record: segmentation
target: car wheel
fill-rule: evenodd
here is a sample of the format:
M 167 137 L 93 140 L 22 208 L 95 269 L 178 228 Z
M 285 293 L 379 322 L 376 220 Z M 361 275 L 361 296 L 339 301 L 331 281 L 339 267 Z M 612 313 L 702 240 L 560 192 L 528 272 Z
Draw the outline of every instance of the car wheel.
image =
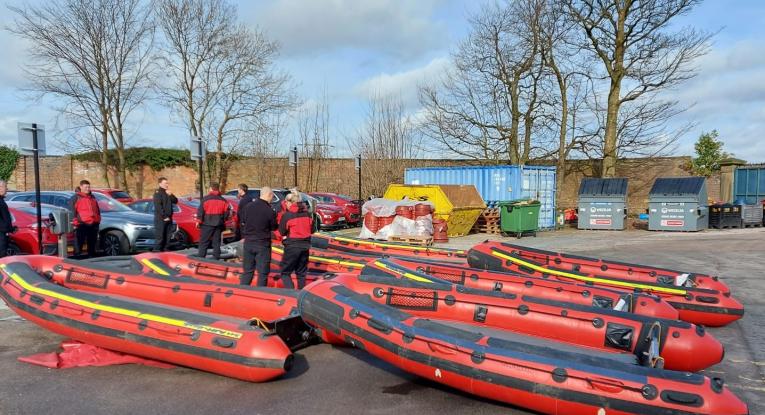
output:
M 14 256 L 22 254 L 20 248 L 14 243 L 12 242 L 8 244 L 6 251 L 6 256 Z
M 126 237 L 121 231 L 112 230 L 101 235 L 101 249 L 106 256 L 128 255 L 130 251 L 130 247 Z
M 184 248 L 191 246 L 191 237 L 183 230 L 179 229 L 176 233 L 174 237 L 177 244 Z

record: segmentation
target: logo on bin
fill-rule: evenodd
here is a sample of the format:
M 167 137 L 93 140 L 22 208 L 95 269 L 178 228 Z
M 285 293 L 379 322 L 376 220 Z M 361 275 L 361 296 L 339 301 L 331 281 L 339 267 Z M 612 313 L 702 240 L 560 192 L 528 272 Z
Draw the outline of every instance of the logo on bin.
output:
M 662 220 L 661 222 L 661 226 L 672 227 L 680 227 L 684 226 L 684 220 Z

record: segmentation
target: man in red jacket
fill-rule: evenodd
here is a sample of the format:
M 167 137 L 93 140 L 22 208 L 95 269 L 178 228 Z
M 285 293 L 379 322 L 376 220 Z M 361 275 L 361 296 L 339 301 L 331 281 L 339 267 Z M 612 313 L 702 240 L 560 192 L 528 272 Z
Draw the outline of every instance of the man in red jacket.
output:
M 230 214 L 230 210 L 228 202 L 221 196 L 219 183 L 211 183 L 208 195 L 203 198 L 200 202 L 196 219 L 198 227 L 201 227 L 201 232 L 198 251 L 198 256 L 203 258 L 206 257 L 207 251 L 212 243 L 213 258 L 220 259 L 221 243 L 221 237 L 222 233 L 225 228 L 225 223 Z
M 79 190 L 70 201 L 70 209 L 74 215 L 73 225 L 75 229 L 75 242 L 74 253 L 77 257 L 83 254 L 82 245 L 87 243 L 87 252 L 86 257 L 91 257 L 95 256 L 99 230 L 101 219 L 101 213 L 96 199 L 90 190 L 91 186 L 89 180 L 81 180 L 79 184 Z
M 302 289 L 305 285 L 311 242 L 311 235 L 313 231 L 312 218 L 305 206 L 300 201 L 300 195 L 295 191 L 286 196 L 286 210 L 279 223 L 279 231 L 283 238 L 284 252 L 281 267 L 281 278 L 285 288 L 294 288 L 291 277 L 292 272 L 296 273 L 298 289 Z

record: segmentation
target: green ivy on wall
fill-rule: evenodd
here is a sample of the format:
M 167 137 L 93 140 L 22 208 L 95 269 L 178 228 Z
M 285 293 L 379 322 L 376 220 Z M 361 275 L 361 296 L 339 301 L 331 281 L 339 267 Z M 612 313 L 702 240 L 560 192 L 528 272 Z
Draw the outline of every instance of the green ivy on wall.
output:
M 18 151 L 14 148 L 3 145 L 0 145 L 0 179 L 5 181 L 9 180 L 15 169 L 20 155 Z

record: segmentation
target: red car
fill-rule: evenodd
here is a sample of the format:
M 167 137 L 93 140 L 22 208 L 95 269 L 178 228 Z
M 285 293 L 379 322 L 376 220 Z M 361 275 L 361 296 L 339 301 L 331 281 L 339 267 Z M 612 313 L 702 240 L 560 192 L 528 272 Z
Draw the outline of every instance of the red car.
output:
M 361 205 L 349 196 L 332 193 L 310 193 L 310 195 L 316 198 L 319 203 L 333 205 L 340 207 L 342 209 L 345 221 L 349 226 L 354 226 L 358 224 L 361 216 Z M 323 219 L 321 223 L 325 223 Z
M 346 227 L 348 224 L 342 207 L 331 204 L 318 203 L 316 207 L 317 216 L 321 219 L 320 228 L 322 229 Z
M 99 193 L 104 194 L 123 203 L 128 204 L 133 202 L 136 200 L 126 191 L 121 190 L 117 189 L 105 188 L 101 188 L 95 189 L 95 188 L 91 191 Z
M 201 231 L 196 226 L 197 211 L 199 207 L 199 197 L 178 197 L 178 202 L 173 208 L 174 213 L 172 218 L 178 227 L 178 232 L 176 235 L 177 242 L 184 247 L 195 245 L 199 243 Z M 127 205 L 132 209 L 141 213 L 154 214 L 154 204 L 153 199 L 139 199 Z M 233 230 L 236 223 L 235 215 L 233 215 L 226 223 L 226 229 L 223 233 L 224 240 L 232 238 L 234 235 Z M 236 198 L 224 197 L 228 200 L 233 212 L 236 213 L 237 203 Z
M 17 227 L 17 231 L 10 235 L 11 239 L 7 252 L 8 255 L 30 254 L 40 254 L 38 241 L 36 208 L 35 204 L 31 202 L 15 202 L 11 201 L 7 203 L 12 217 L 13 225 Z M 48 230 L 49 224 L 48 216 L 52 211 L 60 208 L 50 205 L 41 205 L 42 219 L 42 224 L 43 250 L 42 254 L 47 255 L 57 255 L 58 236 L 52 233 Z M 73 248 L 74 235 L 71 233 L 67 235 L 69 251 Z

